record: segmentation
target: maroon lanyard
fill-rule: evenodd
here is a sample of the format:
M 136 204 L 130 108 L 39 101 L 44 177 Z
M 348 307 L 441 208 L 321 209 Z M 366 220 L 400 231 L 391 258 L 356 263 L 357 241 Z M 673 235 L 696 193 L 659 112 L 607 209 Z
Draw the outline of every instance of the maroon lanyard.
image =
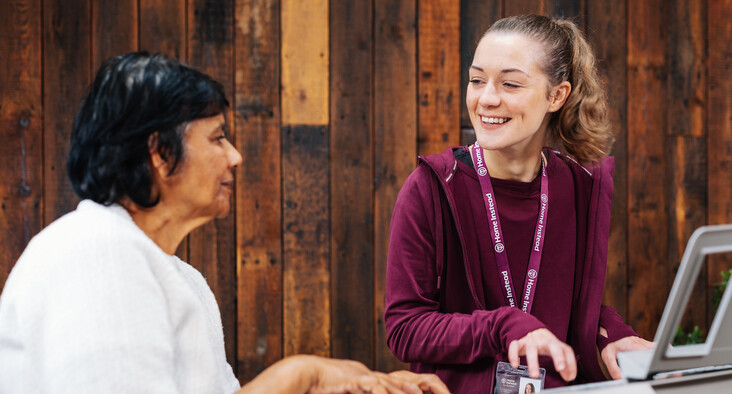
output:
M 476 142 L 471 148 L 473 155 L 473 161 L 477 171 L 488 218 L 491 226 L 490 231 L 494 246 L 496 261 L 499 272 L 499 277 L 504 295 L 510 307 L 517 307 L 516 303 L 507 255 L 504 245 L 505 239 L 501 228 L 495 195 L 483 156 L 483 151 Z M 541 182 L 540 205 L 534 239 L 532 246 L 522 299 L 521 309 L 525 312 L 530 313 L 535 293 L 546 231 L 546 220 L 548 212 L 548 179 L 545 164 L 542 156 L 541 167 Z

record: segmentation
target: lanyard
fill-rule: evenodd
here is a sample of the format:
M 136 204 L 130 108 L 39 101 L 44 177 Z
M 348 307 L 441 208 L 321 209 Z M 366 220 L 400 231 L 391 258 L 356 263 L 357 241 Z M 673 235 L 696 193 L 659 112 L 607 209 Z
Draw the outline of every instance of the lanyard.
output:
M 473 161 L 477 171 L 486 209 L 491 227 L 490 231 L 494 246 L 496 261 L 499 272 L 499 277 L 504 295 L 510 307 L 517 307 L 512 282 L 507 254 L 504 245 L 505 239 L 502 232 L 495 196 L 483 155 L 483 149 L 476 143 L 470 148 L 473 155 Z M 524 290 L 521 298 L 522 304 L 521 308 L 524 312 L 529 313 L 533 302 L 538 276 L 546 231 L 546 221 L 548 210 L 548 178 L 546 172 L 546 165 L 542 156 L 541 167 L 541 177 L 540 206 L 532 249 L 530 255 Z

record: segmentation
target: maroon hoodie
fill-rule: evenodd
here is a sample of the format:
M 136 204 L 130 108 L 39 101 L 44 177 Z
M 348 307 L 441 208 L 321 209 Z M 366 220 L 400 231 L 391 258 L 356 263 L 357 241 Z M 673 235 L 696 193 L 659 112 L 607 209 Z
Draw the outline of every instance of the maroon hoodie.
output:
M 590 171 L 562 155 L 545 148 L 549 189 L 549 207 L 543 252 L 531 315 L 508 306 L 502 291 L 489 230 L 489 224 L 477 175 L 465 147 L 452 147 L 440 154 L 419 158 L 419 165 L 407 179 L 397 198 L 391 223 L 387 270 L 385 322 L 389 347 L 400 360 L 411 363 L 412 371 L 436 373 L 455 393 L 488 392 L 492 391 L 496 362 L 506 360 L 509 343 L 543 326 L 574 348 L 578 363 L 578 382 L 605 380 L 596 352 L 611 341 L 637 334 L 623 322 L 613 308 L 601 305 L 605 275 L 611 206 L 613 158 L 607 158 Z M 540 180 L 538 176 L 532 183 L 492 179 L 515 293 L 522 293 L 539 207 Z M 540 363 L 547 371 L 545 388 L 565 385 L 549 358 L 541 356 Z M 608 329 L 609 339 L 598 335 L 599 324 Z

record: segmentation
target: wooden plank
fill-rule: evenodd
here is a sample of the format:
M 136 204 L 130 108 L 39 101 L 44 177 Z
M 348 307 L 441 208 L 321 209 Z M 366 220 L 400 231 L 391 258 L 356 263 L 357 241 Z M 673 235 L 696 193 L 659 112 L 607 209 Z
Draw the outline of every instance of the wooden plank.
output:
M 375 337 L 375 370 L 390 371 L 406 368 L 406 364 L 399 362 L 388 349 L 384 324 L 384 302 L 386 266 L 391 216 L 398 191 L 406 178 L 414 168 L 417 151 L 417 105 L 415 98 L 417 94 L 416 31 L 416 0 L 408 0 L 396 2 L 389 0 L 377 0 L 374 5 L 374 99 L 373 103 L 374 123 L 373 160 L 374 174 L 374 279 L 376 332 Z
M 545 13 L 553 18 L 568 19 L 577 24 L 580 28 L 584 30 L 586 25 L 586 9 L 588 6 L 585 0 L 545 0 Z M 606 2 L 591 2 L 590 6 L 600 7 L 617 6 L 617 4 L 601 4 Z
M 237 282 L 235 237 L 236 193 L 234 193 L 230 214 L 225 218 L 215 220 L 193 231 L 189 237 L 189 262 L 203 273 L 215 295 L 221 311 L 227 360 L 236 371 L 237 311 Z M 188 46 L 188 63 L 206 73 L 222 84 L 227 97 L 233 97 L 233 0 L 190 0 L 187 6 Z M 224 112 L 231 129 L 236 130 L 231 108 Z M 231 141 L 236 144 L 234 132 Z
M 283 284 L 284 312 L 284 356 L 302 353 L 330 356 L 331 340 L 330 332 L 331 322 L 329 257 L 328 184 L 328 131 L 326 126 L 287 126 L 283 126 L 283 174 L 282 178 L 284 202 L 283 213 L 284 279 Z M 283 67 L 289 66 L 283 61 Z
M 137 50 L 138 46 L 138 0 L 97 0 L 92 2 L 91 8 L 92 16 L 92 69 L 95 73 L 102 63 L 109 58 Z
M 628 4 L 628 26 L 628 161 L 629 167 L 628 198 L 629 202 L 628 233 L 628 256 L 629 305 L 627 318 L 639 334 L 645 337 L 652 337 L 659 321 L 670 286 L 668 279 L 668 250 L 667 179 L 665 153 L 667 78 L 666 48 L 667 42 L 665 16 L 667 12 L 666 2 L 661 0 L 646 1 L 632 0 Z
M 284 355 L 309 353 L 327 356 L 331 354 L 331 321 L 329 249 L 330 234 L 328 205 L 329 107 L 328 67 L 329 51 L 328 1 L 324 0 L 305 2 L 294 0 L 282 0 L 281 5 L 281 85 L 283 164 L 282 188 L 283 196 L 283 317 Z
M 707 179 L 705 115 L 706 97 L 706 39 L 705 35 L 706 9 L 704 0 L 675 0 L 669 2 L 669 12 L 666 23 L 670 45 L 668 47 L 669 76 L 667 112 L 668 133 L 670 137 L 668 161 L 671 184 L 669 218 L 672 230 L 669 239 L 669 280 L 673 280 L 690 235 L 698 227 L 705 224 L 707 219 Z M 706 321 L 708 298 L 706 286 L 706 268 L 699 277 L 682 322 L 688 333 L 696 324 L 708 332 L 708 326 Z
M 186 61 L 186 0 L 171 1 L 161 0 L 140 0 L 139 23 L 139 50 L 154 53 L 158 52 L 182 61 Z M 181 242 L 175 254 L 184 261 L 189 261 L 188 248 L 188 236 Z
M 158 52 L 180 60 L 186 60 L 186 0 L 171 1 L 167 0 L 140 0 L 139 23 L 139 49 L 153 53 Z
M 236 172 L 237 196 L 236 213 L 238 297 L 237 376 L 241 382 L 249 381 L 265 368 L 282 357 L 282 248 L 281 161 L 279 84 L 280 53 L 279 0 L 237 0 L 235 15 L 235 78 L 236 88 L 234 98 L 236 137 L 244 158 L 243 164 Z
M 66 163 L 70 142 L 70 137 L 74 118 L 91 81 L 91 32 L 90 5 L 88 0 L 45 0 L 43 4 L 43 92 L 44 145 L 43 150 L 44 225 L 48 225 L 57 218 L 74 209 L 79 201 L 72 188 L 66 173 Z
M 42 226 L 42 97 L 41 44 L 42 40 L 40 3 L 36 1 L 16 1 L 0 3 L 0 71 L 0 125 L 0 158 L 0 176 L 3 181 L 0 187 L 0 227 L 4 230 L 0 234 L 0 290 L 3 286 L 13 266 L 32 236 L 39 232 Z
M 533 13 L 536 14 L 544 14 L 546 9 L 546 0 L 503 0 L 504 3 L 503 8 L 503 17 Z
M 418 3 L 418 91 L 419 99 L 418 130 L 418 152 L 422 155 L 441 153 L 446 147 L 460 144 L 460 108 L 465 102 L 459 98 L 460 92 L 460 3 L 450 0 L 423 0 Z
M 598 70 L 606 86 L 608 96 L 610 120 L 616 135 L 616 141 L 611 154 L 615 157 L 614 190 L 604 297 L 604 303 L 614 307 L 623 317 L 627 317 L 627 291 L 628 287 L 627 268 L 628 256 L 627 233 L 628 194 L 627 131 L 627 99 L 626 73 L 627 37 L 626 2 L 605 1 L 603 2 L 591 2 L 587 7 L 587 32 L 589 41 L 595 51 L 598 62 Z
M 707 129 L 708 169 L 708 224 L 732 223 L 732 162 L 732 78 L 732 26 L 729 22 L 729 18 L 732 13 L 732 0 L 708 0 L 707 5 L 707 40 L 708 44 L 707 105 L 706 119 Z M 709 287 L 720 281 L 719 271 L 732 268 L 732 254 L 712 256 L 709 262 Z
M 372 142 L 372 65 L 373 61 L 372 2 L 367 0 L 352 1 L 330 0 L 330 52 L 331 56 L 330 77 L 330 135 L 331 157 L 330 165 L 331 203 L 331 251 L 332 357 L 358 360 L 372 369 L 374 364 L 374 333 L 375 323 L 371 314 L 363 311 L 372 311 L 374 307 L 373 228 L 372 162 L 371 148 Z
M 492 23 L 501 18 L 501 1 L 497 0 L 488 1 L 480 0 L 461 0 L 460 7 L 460 48 L 461 58 L 460 97 L 460 126 L 463 128 L 473 128 L 465 102 L 466 92 L 469 78 L 468 71 L 473 59 L 475 48 L 485 32 Z M 461 138 L 460 145 L 467 145 L 466 141 Z
M 297 0 L 282 0 L 281 7 L 282 61 L 282 122 L 286 125 L 326 125 L 329 119 L 328 110 L 329 106 L 328 97 L 328 64 L 329 60 L 328 41 L 328 0 L 314 0 L 305 2 Z

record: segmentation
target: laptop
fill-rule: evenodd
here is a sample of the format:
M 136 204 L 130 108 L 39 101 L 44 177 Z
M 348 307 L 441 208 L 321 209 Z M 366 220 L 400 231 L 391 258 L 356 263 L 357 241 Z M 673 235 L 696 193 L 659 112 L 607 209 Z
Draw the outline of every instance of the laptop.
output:
M 665 378 L 671 381 L 677 381 L 686 376 L 730 375 L 732 368 L 732 312 L 729 307 L 732 302 L 732 283 L 727 287 L 723 295 L 705 341 L 701 344 L 677 346 L 670 346 L 680 322 L 706 256 L 721 253 L 732 253 L 732 224 L 726 225 L 702 226 L 693 233 L 689 240 L 654 338 L 653 349 L 618 353 L 618 360 L 624 380 L 593 383 L 546 390 L 552 392 L 590 391 L 603 392 L 614 392 L 622 387 L 624 394 L 653 392 L 650 382 Z M 639 383 L 627 385 L 634 381 Z
M 715 254 L 732 252 L 732 225 L 701 226 L 692 235 L 689 240 L 655 335 L 653 348 L 648 350 L 618 353 L 618 360 L 623 376 L 629 380 L 645 380 L 667 376 L 705 372 L 725 368 L 732 368 L 732 314 L 730 307 L 732 296 L 732 286 L 727 286 L 719 305 L 705 342 L 700 344 L 677 346 L 670 346 L 680 322 L 706 256 Z

